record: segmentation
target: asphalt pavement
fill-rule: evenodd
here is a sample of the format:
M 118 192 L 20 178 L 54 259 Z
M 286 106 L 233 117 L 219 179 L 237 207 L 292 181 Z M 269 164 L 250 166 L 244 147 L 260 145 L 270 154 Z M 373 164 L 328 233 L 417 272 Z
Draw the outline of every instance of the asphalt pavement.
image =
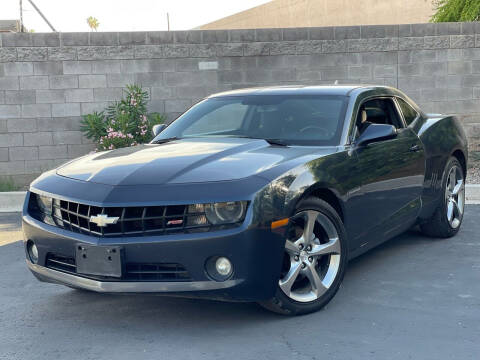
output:
M 480 359 L 480 205 L 468 205 L 463 226 L 456 238 L 443 240 L 423 237 L 417 231 L 411 231 L 388 242 L 351 262 L 342 286 L 335 298 L 325 309 L 317 313 L 299 317 L 286 317 L 270 313 L 252 303 L 229 303 L 201 300 L 139 295 L 105 295 L 73 290 L 62 286 L 37 282 L 26 268 L 17 214 L 0 214 L 0 359 L 117 359 L 262 359 L 390 359 L 435 359 Z

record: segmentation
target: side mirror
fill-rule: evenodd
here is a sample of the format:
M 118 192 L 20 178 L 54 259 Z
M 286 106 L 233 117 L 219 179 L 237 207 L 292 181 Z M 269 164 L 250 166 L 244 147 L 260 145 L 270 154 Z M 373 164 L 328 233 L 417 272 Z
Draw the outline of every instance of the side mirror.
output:
M 355 143 L 357 146 L 364 145 L 370 143 L 393 138 L 397 135 L 397 130 L 393 125 L 383 124 L 370 124 L 364 131 L 356 141 Z
M 163 131 L 166 127 L 166 125 L 164 124 L 156 124 L 158 125 L 154 125 L 152 129 L 153 135 L 155 137 Z

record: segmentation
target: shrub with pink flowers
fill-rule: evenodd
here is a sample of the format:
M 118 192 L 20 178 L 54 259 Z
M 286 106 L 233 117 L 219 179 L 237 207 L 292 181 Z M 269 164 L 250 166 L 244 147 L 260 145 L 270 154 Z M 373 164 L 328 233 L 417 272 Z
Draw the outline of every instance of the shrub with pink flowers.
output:
M 165 122 L 165 117 L 158 113 L 147 113 L 147 104 L 149 97 L 147 92 L 137 85 L 127 85 L 123 99 L 112 104 L 104 111 L 86 115 L 82 120 L 81 129 L 87 137 L 93 140 L 97 145 L 97 151 L 110 150 L 125 147 L 133 146 L 151 141 L 152 137 L 152 126 Z

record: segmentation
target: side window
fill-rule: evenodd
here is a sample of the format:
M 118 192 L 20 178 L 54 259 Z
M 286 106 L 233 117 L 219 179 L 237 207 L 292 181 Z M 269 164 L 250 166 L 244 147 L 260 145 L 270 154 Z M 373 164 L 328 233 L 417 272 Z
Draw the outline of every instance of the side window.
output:
M 362 104 L 358 113 L 356 122 L 358 135 L 362 133 L 370 124 L 389 124 L 394 126 L 399 129 L 404 127 L 399 114 L 396 109 L 393 100 L 388 98 L 372 99 Z
M 399 105 L 404 117 L 406 124 L 409 125 L 417 118 L 418 114 L 418 112 L 410 106 L 407 102 L 400 98 L 397 98 Z

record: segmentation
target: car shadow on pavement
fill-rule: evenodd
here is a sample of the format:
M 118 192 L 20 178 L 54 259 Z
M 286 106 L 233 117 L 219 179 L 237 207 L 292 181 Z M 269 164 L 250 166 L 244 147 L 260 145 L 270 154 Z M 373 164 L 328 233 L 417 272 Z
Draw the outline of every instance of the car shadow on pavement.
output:
M 194 331 L 203 329 L 206 324 L 213 329 L 247 326 L 254 324 L 276 321 L 300 321 L 268 312 L 255 303 L 223 302 L 218 301 L 138 294 L 132 295 L 110 295 L 70 289 L 52 284 L 34 283 L 35 292 L 42 290 L 42 295 L 36 298 L 36 302 L 42 301 L 41 307 L 47 310 L 52 317 L 67 321 L 92 327 L 138 330 L 138 331 L 153 330 L 161 325 L 162 329 L 172 331 L 183 331 L 187 328 Z M 321 317 L 322 313 L 342 311 L 341 307 L 350 302 L 349 296 L 358 296 L 362 290 L 361 283 L 369 275 L 380 271 L 400 253 L 407 254 L 416 252 L 419 247 L 426 246 L 433 241 L 418 235 L 414 230 L 385 243 L 351 262 L 341 289 L 331 303 L 317 315 Z M 49 315 L 44 313 L 43 317 Z

